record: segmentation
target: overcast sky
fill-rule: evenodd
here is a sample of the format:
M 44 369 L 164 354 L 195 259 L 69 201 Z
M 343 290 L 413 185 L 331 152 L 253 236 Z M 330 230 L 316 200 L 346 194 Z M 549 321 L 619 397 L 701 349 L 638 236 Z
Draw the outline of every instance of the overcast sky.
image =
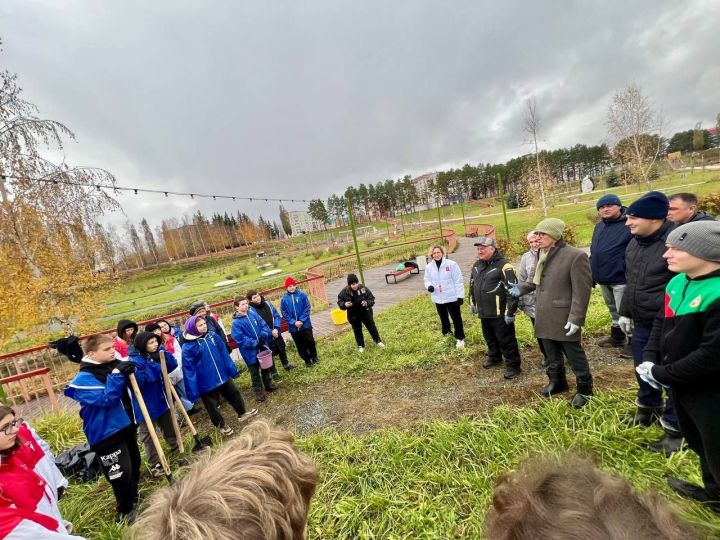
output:
M 535 95 L 542 120 L 542 147 L 555 148 L 579 143 L 597 144 L 606 139 L 605 115 L 611 96 L 630 82 L 638 83 L 665 113 L 667 133 L 690 128 L 699 121 L 709 128 L 720 108 L 720 45 L 717 1 L 509 1 L 267 1 L 261 2 L 161 0 L 148 1 L 2 0 L 0 7 L 1 66 L 18 74 L 27 99 L 40 106 L 42 116 L 62 121 L 74 131 L 79 142 L 66 148 L 69 163 L 103 167 L 115 174 L 120 185 L 269 197 L 325 198 L 351 184 L 368 183 L 470 163 L 500 162 L 528 151 L 521 128 L 526 97 Z M 204 212 L 239 210 L 277 220 L 277 204 L 227 203 L 176 198 L 124 195 L 119 200 L 133 222 L 145 216 L 156 226 L 160 219 L 201 208 Z

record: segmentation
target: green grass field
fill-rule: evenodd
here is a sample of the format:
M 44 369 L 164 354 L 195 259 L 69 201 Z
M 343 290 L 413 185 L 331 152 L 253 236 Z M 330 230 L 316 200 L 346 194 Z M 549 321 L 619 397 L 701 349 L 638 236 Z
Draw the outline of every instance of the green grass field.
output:
M 695 454 L 686 450 L 668 458 L 646 451 L 646 446 L 662 434 L 657 427 L 649 430 L 628 426 L 627 419 L 634 409 L 634 391 L 601 387 L 592 403 L 578 412 L 568 407 L 566 397 L 534 401 L 522 406 L 503 405 L 473 415 L 457 414 L 436 421 L 420 421 L 403 430 L 385 426 L 363 433 L 333 429 L 327 426 L 298 435 L 298 445 L 315 459 L 321 470 L 321 481 L 310 512 L 309 538 L 327 539 L 420 538 L 482 538 L 484 518 L 496 479 L 528 456 L 576 452 L 593 457 L 605 470 L 626 477 L 639 491 L 658 490 L 678 504 L 683 517 L 700 527 L 702 538 L 720 537 L 720 517 L 693 503 L 681 500 L 666 488 L 664 476 L 671 473 L 699 483 L 701 475 Z M 468 349 L 457 351 L 438 338 L 435 310 L 424 294 L 379 313 L 377 321 L 388 348 L 384 351 L 371 346 L 362 357 L 357 354 L 351 332 L 317 340 L 322 362 L 313 368 L 285 372 L 281 392 L 260 408 L 268 407 L 286 393 L 312 402 L 314 396 L 305 390 L 319 385 L 340 387 L 340 399 L 363 398 L 346 394 L 349 381 L 357 381 L 363 395 L 384 379 L 378 375 L 431 377 L 444 367 L 475 363 L 485 348 L 477 322 L 466 325 Z M 87 484 L 72 484 L 61 504 L 65 518 L 75 523 L 76 532 L 98 540 L 121 538 L 125 526 L 114 523 L 113 496 L 105 480 Z M 65 413 L 33 420 L 33 425 L 57 452 L 83 441 L 78 415 Z M 598 292 L 594 291 L 585 329 L 589 335 L 603 333 L 610 321 Z M 533 337 L 528 318 L 523 316 L 517 321 L 520 345 L 533 346 Z M 143 474 L 141 493 L 145 496 L 165 483 Z M 250 394 L 247 373 L 237 379 L 244 396 Z M 204 413 L 195 417 L 203 434 L 210 430 Z M 188 435 L 185 446 L 193 447 Z M 175 463 L 176 476 L 183 476 Z

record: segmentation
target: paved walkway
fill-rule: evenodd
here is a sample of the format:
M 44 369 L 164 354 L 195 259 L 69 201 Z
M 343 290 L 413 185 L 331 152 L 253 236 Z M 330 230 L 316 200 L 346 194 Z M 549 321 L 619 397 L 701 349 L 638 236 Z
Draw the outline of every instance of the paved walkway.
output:
M 386 284 L 384 274 L 393 271 L 397 263 L 392 263 L 376 268 L 364 269 L 365 284 L 373 293 L 376 299 L 374 314 L 379 313 L 390 307 L 424 292 L 423 281 L 423 271 L 418 275 L 412 275 L 402 278 L 395 284 Z M 449 257 L 458 263 L 463 273 L 467 285 L 471 268 L 477 257 L 476 249 L 473 245 L 473 239 L 460 237 L 458 241 L 458 249 Z M 318 336 L 327 336 L 350 328 L 349 324 L 336 325 L 332 322 L 329 309 L 312 314 L 314 334 Z M 346 278 L 344 277 L 326 283 L 328 298 L 334 309 L 337 296 L 341 289 L 347 285 Z

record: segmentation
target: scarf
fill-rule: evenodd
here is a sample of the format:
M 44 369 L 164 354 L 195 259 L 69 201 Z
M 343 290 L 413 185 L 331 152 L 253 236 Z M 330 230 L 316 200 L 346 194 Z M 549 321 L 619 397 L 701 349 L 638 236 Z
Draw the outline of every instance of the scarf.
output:
M 549 249 L 543 248 L 539 250 L 538 259 L 533 279 L 533 283 L 537 286 L 540 286 L 541 277 L 544 266 L 546 262 L 549 251 Z

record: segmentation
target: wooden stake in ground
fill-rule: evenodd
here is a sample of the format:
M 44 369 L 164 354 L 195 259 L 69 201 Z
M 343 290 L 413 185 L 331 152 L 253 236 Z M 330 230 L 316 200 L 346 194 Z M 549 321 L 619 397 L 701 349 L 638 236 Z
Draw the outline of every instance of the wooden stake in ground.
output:
M 182 435 L 178 424 L 173 403 L 172 392 L 171 394 L 172 385 L 169 378 L 165 356 L 165 351 L 161 350 L 159 352 L 162 377 L 165 389 L 165 393 L 171 415 L 171 419 L 178 446 L 179 453 L 184 454 L 184 447 Z M 184 410 L 182 403 L 180 403 L 180 409 Z
M 155 449 L 158 454 L 159 459 L 169 483 L 173 483 L 173 480 L 170 468 L 165 455 L 160 444 L 159 440 L 145 403 L 134 374 L 130 374 L 128 377 L 137 400 L 150 435 Z
M 175 389 L 171 387 L 172 395 L 182 414 L 183 415 L 196 443 L 193 451 L 201 450 L 212 445 L 209 437 L 200 438 L 196 429 L 182 403 Z

